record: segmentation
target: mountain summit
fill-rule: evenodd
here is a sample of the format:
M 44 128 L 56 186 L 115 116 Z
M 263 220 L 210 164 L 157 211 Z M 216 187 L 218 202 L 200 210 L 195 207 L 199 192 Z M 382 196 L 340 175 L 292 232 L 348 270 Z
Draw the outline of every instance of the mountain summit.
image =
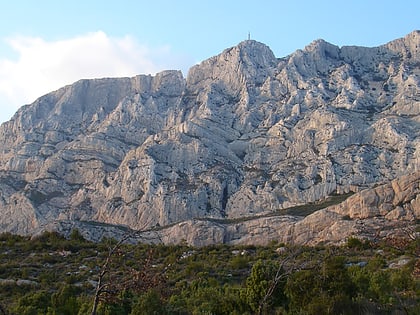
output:
M 41 97 L 32 104 L 20 108 L 12 119 L 0 126 L 0 231 L 32 235 L 45 230 L 56 230 L 65 233 L 77 227 L 85 237 L 97 240 L 105 235 L 117 237 L 128 229 L 141 230 L 166 243 L 186 240 L 195 246 L 220 242 L 264 244 L 271 240 L 309 244 L 343 241 L 349 235 L 373 236 L 380 232 L 386 236 L 420 218 L 420 75 L 419 60 L 420 32 L 414 31 L 405 37 L 378 47 L 335 46 L 320 39 L 284 58 L 276 58 L 270 48 L 254 40 L 247 40 L 191 68 L 186 79 L 179 71 L 164 71 L 154 76 L 140 75 L 135 77 L 82 80 Z

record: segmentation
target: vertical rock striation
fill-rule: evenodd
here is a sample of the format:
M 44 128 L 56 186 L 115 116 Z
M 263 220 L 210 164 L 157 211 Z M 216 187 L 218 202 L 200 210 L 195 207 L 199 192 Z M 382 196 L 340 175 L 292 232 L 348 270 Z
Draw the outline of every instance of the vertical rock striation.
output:
M 269 234 L 288 241 L 311 242 L 322 231 L 312 226 L 322 226 L 328 213 L 340 228 L 355 231 L 352 221 L 344 222 L 341 216 L 357 217 L 367 209 L 344 202 L 340 211 L 320 211 L 312 215 L 312 223 L 298 216 L 272 216 L 283 209 L 321 201 L 329 196 L 361 191 L 420 171 L 420 31 L 414 31 L 406 36 L 379 47 L 338 47 L 319 39 L 285 58 L 276 58 L 267 45 L 251 40 L 245 41 L 191 68 L 186 79 L 177 71 L 165 71 L 153 76 L 142 75 L 130 78 L 82 80 L 39 98 L 36 102 L 21 108 L 12 119 L 0 126 L 0 230 L 29 235 L 48 228 L 77 225 L 89 229 L 87 221 L 126 226 L 133 229 L 147 229 L 157 226 L 166 227 L 166 242 L 200 239 L 196 234 L 208 229 L 202 242 L 233 242 L 238 239 L 262 243 Z M 408 220 L 399 209 L 378 197 L 384 205 L 377 205 L 380 215 Z M 255 217 L 253 224 L 235 225 L 236 233 L 222 221 Z M 412 219 L 419 217 L 418 202 L 413 201 Z M 169 233 L 184 220 L 184 232 Z

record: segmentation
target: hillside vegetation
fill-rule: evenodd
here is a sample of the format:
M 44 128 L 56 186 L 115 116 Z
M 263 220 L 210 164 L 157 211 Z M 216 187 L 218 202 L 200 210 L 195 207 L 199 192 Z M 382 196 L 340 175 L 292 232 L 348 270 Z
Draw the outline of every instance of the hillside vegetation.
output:
M 47 232 L 35 238 L 4 234 L 0 235 L 0 314 L 138 314 L 420 314 L 420 241 L 407 231 L 407 237 L 377 242 L 372 242 L 351 238 L 341 247 L 326 246 L 306 247 L 273 243 L 268 246 L 238 246 L 216 245 L 204 247 L 128 244 L 110 239 L 97 243 L 85 241 L 78 231 L 74 230 L 68 240 L 55 233 Z

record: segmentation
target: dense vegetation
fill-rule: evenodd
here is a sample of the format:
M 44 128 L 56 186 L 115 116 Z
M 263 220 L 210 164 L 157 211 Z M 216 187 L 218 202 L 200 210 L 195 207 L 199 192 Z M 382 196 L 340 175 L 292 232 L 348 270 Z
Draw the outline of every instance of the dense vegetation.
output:
M 87 242 L 75 229 L 68 240 L 55 233 L 46 233 L 33 239 L 9 234 L 0 234 L 0 314 L 92 314 L 93 308 L 97 314 L 363 314 L 420 314 L 420 264 L 419 259 L 420 243 L 418 239 L 385 241 L 374 243 L 350 238 L 345 245 L 338 247 L 329 246 L 307 247 L 278 244 L 262 247 L 217 245 L 199 248 L 192 248 L 185 245 L 172 246 L 117 243 L 109 238 L 99 243 Z

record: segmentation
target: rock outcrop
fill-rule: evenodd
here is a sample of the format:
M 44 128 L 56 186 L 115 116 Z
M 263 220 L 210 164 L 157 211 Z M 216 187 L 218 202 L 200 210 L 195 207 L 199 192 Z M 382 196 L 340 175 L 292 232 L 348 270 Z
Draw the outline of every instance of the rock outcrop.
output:
M 0 126 L 0 230 L 22 234 L 33 234 L 46 229 L 66 231 L 76 226 L 93 240 L 103 235 L 117 236 L 127 229 L 160 231 L 158 239 L 168 243 L 184 240 L 192 244 L 201 245 L 217 242 L 238 243 L 263 243 L 273 239 L 306 244 L 341 241 L 344 236 L 375 230 L 374 226 L 391 222 L 415 222 L 419 219 L 418 174 L 420 167 L 420 31 L 414 31 L 406 36 L 379 47 L 340 47 L 318 40 L 284 58 L 276 58 L 266 45 L 251 40 L 245 41 L 191 68 L 186 79 L 177 71 L 165 71 L 154 76 L 141 75 L 131 78 L 83 80 L 39 98 L 35 103 L 22 107 L 11 120 Z M 284 210 L 297 206 L 318 204 L 332 195 L 352 193 L 357 193 L 340 204 L 304 216 L 293 214 L 277 215 Z M 369 225 L 369 229 L 360 229 L 361 223 Z

